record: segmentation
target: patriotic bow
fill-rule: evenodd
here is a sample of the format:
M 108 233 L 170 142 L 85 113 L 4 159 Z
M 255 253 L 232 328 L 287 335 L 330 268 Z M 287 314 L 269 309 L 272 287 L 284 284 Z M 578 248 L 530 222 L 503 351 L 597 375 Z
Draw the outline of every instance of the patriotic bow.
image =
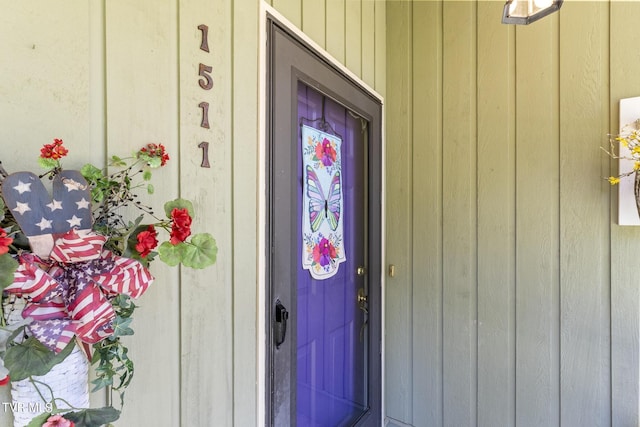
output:
M 154 279 L 148 271 L 139 261 L 115 255 L 103 249 L 106 237 L 90 232 L 78 234 L 75 230 L 71 230 L 55 241 L 49 261 L 44 261 L 32 254 L 24 254 L 20 256 L 20 264 L 15 274 L 13 283 L 4 290 L 21 295 L 29 301 L 23 311 L 23 317 L 30 317 L 34 320 L 29 326 L 30 332 L 43 344 L 55 352 L 59 352 L 76 336 L 85 343 L 93 344 L 113 334 L 113 321 L 116 315 L 108 297 L 123 294 L 136 298 L 143 294 Z

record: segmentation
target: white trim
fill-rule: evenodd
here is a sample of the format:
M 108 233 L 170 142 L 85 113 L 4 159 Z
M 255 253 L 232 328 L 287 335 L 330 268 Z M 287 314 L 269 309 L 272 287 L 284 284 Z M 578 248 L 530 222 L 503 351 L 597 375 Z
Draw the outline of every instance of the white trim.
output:
M 381 252 L 381 383 L 381 414 L 380 425 L 384 425 L 385 413 L 385 300 L 386 278 L 386 215 L 385 211 L 386 201 L 385 193 L 386 189 L 386 167 L 385 154 L 386 150 L 385 133 L 385 111 L 384 100 L 382 96 L 310 38 L 265 1 L 260 1 L 259 43 L 259 61 L 258 126 L 259 130 L 258 167 L 258 269 L 258 307 L 257 311 L 258 343 L 258 365 L 257 370 L 258 378 L 257 425 L 262 427 L 265 423 L 266 409 L 266 315 L 265 311 L 266 301 L 266 236 L 267 232 L 266 223 L 266 80 L 267 66 L 266 62 L 267 48 L 266 22 L 269 15 L 275 19 L 343 73 L 350 78 L 381 103 L 382 110 L 381 119 Z
M 380 196 L 381 204 L 380 208 L 381 210 L 381 260 L 380 283 L 381 288 L 380 292 L 381 298 L 381 303 L 380 307 L 381 313 L 381 342 L 380 346 L 381 352 L 381 403 L 381 425 L 384 425 L 384 421 L 386 417 L 385 396 L 385 339 L 386 309 L 386 278 L 387 272 L 386 249 L 386 141 L 385 134 L 386 136 L 385 106 L 381 97 L 381 175 L 381 192 Z
M 266 315 L 265 311 L 266 299 L 266 236 L 267 232 L 266 225 L 266 207 L 267 203 L 266 196 L 266 74 L 267 70 L 266 59 L 266 2 L 260 1 L 259 25 L 258 92 L 258 189 L 257 199 L 258 204 L 257 243 L 258 252 L 257 273 L 258 282 L 257 323 L 257 335 L 258 339 L 257 348 L 258 357 L 257 368 L 257 387 L 258 391 L 257 402 L 257 417 L 256 421 L 258 427 L 265 425 L 266 409 Z

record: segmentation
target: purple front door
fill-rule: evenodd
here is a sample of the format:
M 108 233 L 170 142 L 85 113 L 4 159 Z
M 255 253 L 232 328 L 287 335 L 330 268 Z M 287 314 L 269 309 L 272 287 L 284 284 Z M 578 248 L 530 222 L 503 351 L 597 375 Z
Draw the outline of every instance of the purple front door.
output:
M 267 28 L 268 53 L 267 102 L 267 245 L 265 249 L 267 260 L 267 382 L 266 424 L 279 427 L 348 426 L 379 426 L 381 422 L 381 313 L 382 109 L 380 101 L 269 17 Z
M 298 237 L 300 258 L 297 270 L 297 344 L 296 417 L 298 426 L 349 426 L 367 410 L 367 355 L 366 302 L 357 295 L 366 295 L 365 283 L 366 261 L 365 245 L 366 209 L 365 173 L 367 121 L 301 82 L 298 85 L 298 122 L 312 130 L 318 129 L 318 135 L 327 134 L 324 142 L 339 140 L 338 152 L 329 151 L 329 156 L 319 160 L 318 175 L 330 168 L 335 183 L 333 205 L 340 210 L 332 213 L 327 201 L 326 212 L 321 204 L 321 215 L 334 215 L 334 227 L 341 231 L 335 245 L 345 261 L 335 265 L 320 265 L 335 261 L 329 258 L 317 260 L 316 270 L 327 269 L 335 274 L 328 278 L 314 279 L 309 270 L 303 268 L 306 247 L 303 230 L 304 215 L 313 215 L 313 201 L 300 197 L 298 207 Z M 299 195 L 305 192 L 306 169 L 302 160 L 304 147 L 314 146 L 303 138 L 301 125 L 297 134 L 302 148 L 298 151 L 299 165 L 298 169 Z M 319 191 L 329 200 L 329 187 Z M 310 156 L 317 159 L 321 157 L 313 151 Z M 314 143 L 322 145 L 323 137 Z M 334 179 L 341 176 L 341 184 Z M 342 198 L 341 203 L 337 203 L 338 196 Z

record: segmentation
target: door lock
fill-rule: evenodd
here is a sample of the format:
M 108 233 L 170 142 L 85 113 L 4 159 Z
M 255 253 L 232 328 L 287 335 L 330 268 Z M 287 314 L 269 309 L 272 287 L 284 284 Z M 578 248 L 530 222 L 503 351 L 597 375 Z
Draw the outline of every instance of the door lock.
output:
M 360 288 L 358 289 L 357 298 L 357 302 L 360 309 L 366 313 L 368 313 L 367 305 L 368 301 L 368 297 L 365 292 L 364 288 Z
M 358 292 L 357 300 L 359 304 L 366 304 L 367 302 L 367 296 L 365 293 L 364 288 L 360 288 L 359 287 Z
M 359 266 L 356 271 L 357 275 L 360 276 L 364 276 L 366 273 L 366 268 L 362 266 Z

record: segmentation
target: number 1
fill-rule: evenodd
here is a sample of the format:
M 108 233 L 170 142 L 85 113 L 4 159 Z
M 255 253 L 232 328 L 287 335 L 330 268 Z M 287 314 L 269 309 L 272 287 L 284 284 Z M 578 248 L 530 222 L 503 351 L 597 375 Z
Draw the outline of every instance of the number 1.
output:
M 202 149 L 203 153 L 202 154 L 202 158 L 201 167 L 208 168 L 210 167 L 209 161 L 208 154 L 209 143 L 203 141 L 197 146 Z
M 202 39 L 200 47 L 200 49 L 206 52 L 209 52 L 208 41 L 208 26 L 203 24 L 202 24 L 197 27 L 202 33 Z

